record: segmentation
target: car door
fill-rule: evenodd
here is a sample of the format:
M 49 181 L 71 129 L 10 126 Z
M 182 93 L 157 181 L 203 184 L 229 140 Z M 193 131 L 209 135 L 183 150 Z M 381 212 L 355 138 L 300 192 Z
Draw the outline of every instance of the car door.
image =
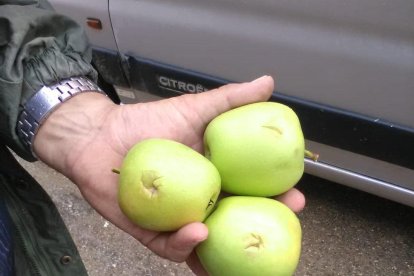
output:
M 166 97 L 186 93 L 199 93 L 229 82 L 249 81 L 263 74 L 275 76 L 277 84 L 276 91 L 271 100 L 288 104 L 299 114 L 308 148 L 320 153 L 320 162 L 306 161 L 306 172 L 406 204 L 414 206 L 414 163 L 411 157 L 414 153 L 414 95 L 414 2 L 407 0 L 362 1 L 318 0 L 303 1 L 265 0 L 250 1 L 220 0 L 203 1 L 199 0 L 140 0 L 76 1 L 52 0 L 55 7 L 85 25 L 94 49 L 94 62 L 98 64 L 99 71 L 110 83 L 142 90 Z M 102 18 L 103 31 L 93 30 L 84 23 L 91 17 Z M 129 102 L 134 101 L 134 92 L 119 96 Z
M 318 163 L 307 160 L 307 172 L 341 183 L 414 206 L 414 163 L 409 156 L 413 153 L 414 105 L 414 2 L 406 0 L 388 1 L 342 1 L 338 0 L 286 1 L 260 0 L 255 1 L 215 0 L 210 1 L 192 0 L 167 1 L 157 0 L 110 0 L 110 10 L 113 28 L 120 53 L 129 59 L 132 83 L 160 94 L 197 93 L 229 81 L 247 81 L 266 73 L 277 78 L 277 92 L 272 99 L 288 104 L 296 110 L 301 118 L 308 146 L 322 154 Z
M 255 1 L 215 0 L 210 1 L 192 0 L 168 1 L 154 0 L 111 0 L 110 5 L 112 22 L 120 52 L 141 59 L 146 59 L 175 66 L 232 81 L 246 81 L 263 74 L 269 74 L 278 78 L 277 90 L 284 94 L 385 120 L 409 127 L 414 127 L 413 111 L 414 101 L 409 100 L 414 89 L 414 38 L 414 3 L 407 0 L 391 1 L 347 1 L 331 0 L 289 1 L 259 0 Z

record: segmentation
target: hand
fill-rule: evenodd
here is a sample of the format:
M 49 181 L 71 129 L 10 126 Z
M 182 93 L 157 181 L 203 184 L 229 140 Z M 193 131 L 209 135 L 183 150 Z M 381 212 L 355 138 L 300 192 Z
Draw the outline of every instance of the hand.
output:
M 119 106 L 114 104 L 104 96 L 97 93 L 82 93 L 69 100 L 52 113 L 39 130 L 34 140 L 34 150 L 41 160 L 65 175 L 77 185 L 85 199 L 104 217 L 118 227 L 131 235 L 158 255 L 173 261 L 182 262 L 188 259 L 188 263 L 195 273 L 200 274 L 205 273 L 194 253 L 189 257 L 196 245 L 207 238 L 208 230 L 203 223 L 192 223 L 183 227 L 174 233 L 161 233 L 143 229 L 131 223 L 122 213 L 117 203 L 118 175 L 111 172 L 111 168 L 119 168 L 126 153 L 132 146 L 142 139 L 154 137 L 173 139 L 189 146 L 200 152 L 203 150 L 203 133 L 208 123 L 219 114 L 236 107 L 250 103 L 268 100 L 274 88 L 274 83 L 272 77 L 263 77 L 253 82 L 241 84 L 231 84 L 202 94 L 181 96 L 154 102 Z M 304 196 L 293 188 L 279 199 L 296 212 L 304 207 Z

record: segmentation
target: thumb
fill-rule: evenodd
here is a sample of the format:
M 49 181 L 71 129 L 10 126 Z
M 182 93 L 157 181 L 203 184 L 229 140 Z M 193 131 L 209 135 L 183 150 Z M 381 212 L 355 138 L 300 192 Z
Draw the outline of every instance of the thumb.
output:
M 192 223 L 187 225 L 186 225 L 174 233 L 169 236 L 165 249 L 165 255 L 171 260 L 178 262 L 182 262 L 188 259 L 189 256 L 198 244 L 206 239 L 208 235 L 208 230 L 205 224 L 199 223 Z
M 267 101 L 270 97 L 274 89 L 274 81 L 272 77 L 266 75 L 250 82 L 244 83 L 235 84 L 231 84 L 225 85 L 219 88 L 212 90 L 208 93 L 205 93 L 206 97 L 210 95 L 210 100 L 219 103 L 223 103 L 223 105 L 218 107 L 219 111 L 223 112 L 233 108 L 251 103 L 263 101 Z
M 244 105 L 257 102 L 266 101 L 269 99 L 274 89 L 274 81 L 272 77 L 268 76 L 263 76 L 251 82 L 236 84 L 229 84 L 204 93 L 193 95 L 185 95 L 180 97 L 180 102 L 191 108 L 188 110 L 196 110 L 199 115 L 198 118 L 205 122 L 209 122 L 214 118 L 222 113 L 234 108 Z

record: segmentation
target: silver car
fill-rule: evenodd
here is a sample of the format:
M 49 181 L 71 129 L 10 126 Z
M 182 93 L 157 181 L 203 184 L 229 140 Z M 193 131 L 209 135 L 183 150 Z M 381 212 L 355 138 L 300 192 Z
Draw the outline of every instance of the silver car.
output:
M 249 81 L 263 74 L 273 75 L 277 80 L 277 88 L 271 100 L 284 103 L 292 107 L 300 117 L 308 147 L 321 155 L 318 163 L 307 159 L 305 172 L 414 207 L 414 1 L 404 0 L 363 1 L 319 0 L 258 0 L 252 1 L 218 0 L 181 0 L 173 1 L 151 0 L 70 0 L 50 0 L 56 10 L 77 20 L 86 29 L 94 49 L 94 63 L 101 75 L 101 84 L 113 92 L 112 86 L 127 87 L 132 90 L 112 94 L 113 98 L 124 103 L 137 101 L 137 91 L 146 91 L 166 98 L 184 93 L 199 93 L 229 82 Z

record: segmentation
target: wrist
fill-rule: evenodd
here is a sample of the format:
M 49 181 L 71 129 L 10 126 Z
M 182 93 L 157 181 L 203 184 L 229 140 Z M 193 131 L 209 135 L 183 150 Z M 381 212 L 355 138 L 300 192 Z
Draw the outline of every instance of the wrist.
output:
M 33 139 L 40 126 L 50 114 L 56 108 L 62 103 L 81 92 L 98 92 L 103 93 L 101 89 L 93 82 L 87 78 L 81 76 L 79 77 L 74 77 L 60 80 L 60 81 L 48 86 L 44 86 L 31 97 L 24 105 L 19 117 L 16 130 L 19 137 L 24 146 L 32 153 L 33 157 L 35 157 L 33 149 Z
M 80 93 L 61 104 L 51 113 L 39 128 L 34 138 L 33 145 L 34 152 L 38 157 L 41 160 L 58 171 L 68 176 L 74 161 L 86 146 L 98 138 L 99 132 L 104 126 L 106 119 L 110 112 L 116 105 L 107 97 L 100 93 Z

